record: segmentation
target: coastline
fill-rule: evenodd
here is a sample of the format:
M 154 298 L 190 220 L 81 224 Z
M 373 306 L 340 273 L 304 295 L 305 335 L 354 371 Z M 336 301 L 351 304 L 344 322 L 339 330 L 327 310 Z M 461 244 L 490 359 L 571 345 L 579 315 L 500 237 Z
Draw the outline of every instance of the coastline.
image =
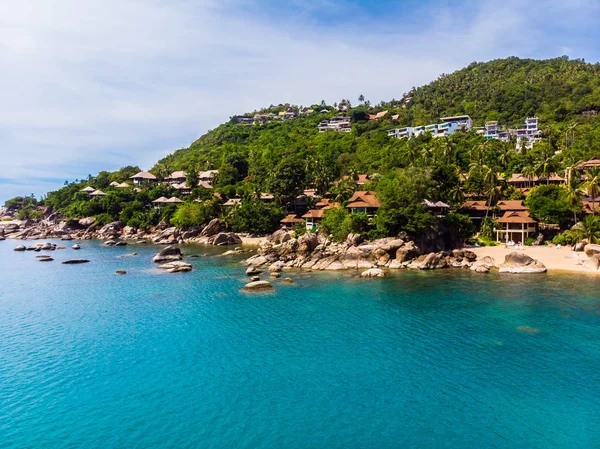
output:
M 585 274 L 596 276 L 600 274 L 600 271 L 594 271 L 584 268 L 583 263 L 589 259 L 584 252 L 578 252 L 572 251 L 570 247 L 542 246 L 533 246 L 529 247 L 525 246 L 522 250 L 517 250 L 513 248 L 506 248 L 505 246 L 485 247 L 477 247 L 465 248 L 477 254 L 478 259 L 488 256 L 494 259 L 496 267 L 503 262 L 506 255 L 516 251 L 527 255 L 544 264 L 549 272 L 561 272 Z

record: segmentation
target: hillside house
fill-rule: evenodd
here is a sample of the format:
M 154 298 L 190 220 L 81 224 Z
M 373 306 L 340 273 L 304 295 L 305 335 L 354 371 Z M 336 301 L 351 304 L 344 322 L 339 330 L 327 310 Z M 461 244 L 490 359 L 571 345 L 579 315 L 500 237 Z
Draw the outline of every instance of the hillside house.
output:
M 187 177 L 187 173 L 183 171 L 175 171 L 165 178 L 165 182 L 172 184 L 180 184 L 184 182 L 186 182 L 185 181 Z
M 296 224 L 304 224 L 305 222 L 302 218 L 298 217 L 294 214 L 289 214 L 281 220 L 280 219 L 281 229 L 293 229 Z
M 208 171 L 203 171 L 199 172 L 199 181 L 203 182 L 211 186 L 212 186 L 215 180 L 218 175 L 218 170 L 206 170 Z
M 331 131 L 342 132 L 351 132 L 351 121 L 350 117 L 346 116 L 337 116 L 327 120 L 322 120 L 318 125 L 319 132 Z
M 450 206 L 444 202 L 440 201 L 435 202 L 427 199 L 425 199 L 422 204 L 428 208 L 431 213 L 438 216 L 442 216 L 447 215 L 450 210 Z
M 522 191 L 526 191 L 533 187 L 546 184 L 561 185 L 566 183 L 565 179 L 559 175 L 555 173 L 551 174 L 549 177 L 527 176 L 520 173 L 515 173 L 507 180 L 507 184 L 517 189 Z
M 326 209 L 314 209 L 309 211 L 301 217 L 306 220 L 306 229 L 310 231 L 315 232 L 319 223 L 321 222 L 324 216 Z
M 538 221 L 531 217 L 527 211 L 506 211 L 503 216 L 497 219 L 494 226 L 494 230 L 496 234 L 496 240 L 507 242 L 512 241 L 516 243 L 524 243 L 529 238 L 534 236 L 537 231 Z
M 157 180 L 156 176 L 151 173 L 142 171 L 130 177 L 134 184 L 156 183 L 158 181 Z
M 371 218 L 375 216 L 377 212 L 377 210 L 382 206 L 376 197 L 375 192 L 369 191 L 356 191 L 350 199 L 346 207 L 352 213 L 365 213 Z

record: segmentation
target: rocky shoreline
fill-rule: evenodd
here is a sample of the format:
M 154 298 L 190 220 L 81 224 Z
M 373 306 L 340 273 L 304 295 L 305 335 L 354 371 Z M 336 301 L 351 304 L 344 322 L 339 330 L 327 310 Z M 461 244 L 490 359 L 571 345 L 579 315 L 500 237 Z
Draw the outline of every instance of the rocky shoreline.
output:
M 319 234 L 307 233 L 296 239 L 291 231 L 279 230 L 267 238 L 255 255 L 243 262 L 248 266 L 264 269 L 274 273 L 293 268 L 316 270 L 363 270 L 362 276 L 375 278 L 384 277 L 387 270 L 402 269 L 430 270 L 452 268 L 468 269 L 480 273 L 485 273 L 496 267 L 503 273 L 542 273 L 547 271 L 544 265 L 524 254 L 512 253 L 506 256 L 504 263 L 498 264 L 487 256 L 479 260 L 474 252 L 467 249 L 457 249 L 433 252 L 425 252 L 413 241 L 401 238 L 382 238 L 371 242 L 363 240 L 360 235 L 351 235 L 343 242 L 334 242 Z M 65 241 L 74 240 L 104 240 L 107 246 L 122 246 L 130 242 L 169 245 L 196 243 L 219 246 L 239 245 L 243 243 L 239 235 L 226 231 L 219 219 L 214 219 L 206 226 L 181 230 L 175 227 L 158 226 L 148 231 L 124 226 L 119 221 L 100 226 L 96 224 L 94 218 L 85 218 L 75 222 L 60 221 L 51 217 L 38 221 L 20 221 L 0 222 L 0 239 L 31 240 L 58 239 Z M 242 254 L 241 250 L 228 251 L 223 255 Z M 164 268 L 185 271 L 184 267 L 169 266 Z
M 242 244 L 242 239 L 235 233 L 225 231 L 219 220 L 215 219 L 203 227 L 196 227 L 183 230 L 163 224 L 155 227 L 147 231 L 126 226 L 119 222 L 110 223 L 103 226 L 96 224 L 94 218 L 85 218 L 75 222 L 61 221 L 51 217 L 37 221 L 28 220 L 20 221 L 0 222 L 0 239 L 33 240 L 59 239 L 64 241 L 75 240 L 113 240 L 121 242 L 134 241 L 140 241 L 162 245 L 197 243 L 220 246 L 237 245 Z
M 469 269 L 479 273 L 486 273 L 496 266 L 495 261 L 490 258 L 477 259 L 477 254 L 466 249 L 423 253 L 415 242 L 396 238 L 383 238 L 371 242 L 363 241 L 359 235 L 349 235 L 345 242 L 337 243 L 316 234 L 308 233 L 296 239 L 289 232 L 281 230 L 276 232 L 259 248 L 258 253 L 245 261 L 245 265 L 256 269 L 261 268 L 274 273 L 287 269 L 297 268 L 315 270 L 338 270 L 363 269 L 362 277 L 385 277 L 385 270 L 404 269 L 429 270 L 451 268 Z M 514 252 L 506 256 L 504 263 L 499 265 L 499 271 L 505 273 L 542 273 L 547 271 L 544 265 L 526 255 Z

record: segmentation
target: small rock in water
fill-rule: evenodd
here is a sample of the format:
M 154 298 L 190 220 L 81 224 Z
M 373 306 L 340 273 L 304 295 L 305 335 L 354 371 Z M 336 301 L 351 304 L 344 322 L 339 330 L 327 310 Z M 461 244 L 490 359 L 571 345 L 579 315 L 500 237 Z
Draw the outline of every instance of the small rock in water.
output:
M 247 284 L 242 288 L 245 290 L 257 291 L 260 290 L 269 290 L 273 289 L 273 286 L 267 281 L 255 281 Z
M 527 326 L 518 326 L 517 329 L 519 331 L 531 334 L 537 334 L 541 331 L 537 328 L 535 328 Z
M 258 269 L 255 267 L 249 267 L 246 271 L 246 275 L 248 276 L 252 276 L 262 274 L 262 271 Z
M 281 276 L 282 275 L 278 272 L 274 272 L 270 273 L 270 275 L 272 278 L 280 278 Z
M 76 244 L 72 246 L 72 249 L 75 250 L 79 250 L 81 248 L 80 245 Z
M 15 248 L 14 247 L 14 251 L 26 251 L 26 247 L 24 245 L 20 245 Z
M 42 262 L 46 262 L 53 261 L 54 259 L 48 256 L 43 257 L 39 258 L 39 261 Z
M 290 284 L 294 284 L 295 282 L 294 280 L 288 277 L 287 277 L 283 279 L 282 280 L 281 282 Z
M 362 272 L 360 277 L 366 277 L 375 278 L 373 277 L 381 278 L 385 277 L 385 272 L 382 270 L 377 268 L 373 268 Z
M 252 282 L 259 281 L 260 279 L 260 277 L 258 276 L 254 276 L 250 277 L 250 279 Z
M 127 273 L 126 270 L 118 270 L 114 273 L 121 275 L 125 275 Z
M 123 241 L 119 241 L 115 243 L 115 246 L 119 246 L 120 247 L 129 245 L 126 243 L 128 242 Z
M 163 269 L 170 273 L 183 272 L 187 272 L 192 271 L 192 265 L 188 263 L 180 261 L 172 261 L 158 266 L 159 269 Z
M 78 264 L 89 263 L 90 261 L 86 259 L 70 259 L 72 260 L 67 260 L 62 262 L 62 264 Z

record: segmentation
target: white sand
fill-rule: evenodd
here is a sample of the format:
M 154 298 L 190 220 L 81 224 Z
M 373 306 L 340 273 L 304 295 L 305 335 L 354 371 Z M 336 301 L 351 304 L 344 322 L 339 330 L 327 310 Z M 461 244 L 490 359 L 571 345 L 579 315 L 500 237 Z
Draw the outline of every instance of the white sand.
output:
M 544 264 L 549 271 L 562 271 L 575 272 L 592 275 L 600 274 L 600 270 L 596 271 L 592 271 L 583 267 L 583 263 L 589 258 L 582 252 L 575 252 L 567 247 L 558 248 L 554 246 L 539 246 L 523 247 L 523 250 L 517 250 L 513 248 L 507 248 L 503 245 L 499 246 L 489 247 L 466 248 L 476 253 L 479 258 L 489 256 L 494 259 L 496 266 L 504 262 L 505 255 L 515 251 L 524 253 Z

